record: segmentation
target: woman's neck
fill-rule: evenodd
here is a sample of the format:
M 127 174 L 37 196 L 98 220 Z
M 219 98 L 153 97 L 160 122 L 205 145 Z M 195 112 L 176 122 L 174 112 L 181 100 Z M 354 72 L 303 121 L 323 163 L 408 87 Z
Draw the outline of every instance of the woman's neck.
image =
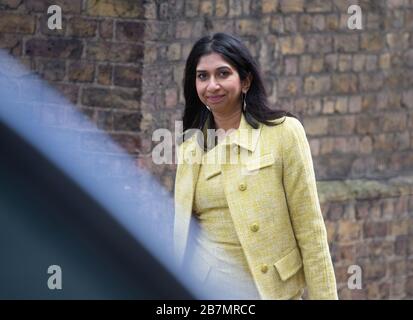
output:
M 239 108 L 240 109 L 236 109 L 236 111 L 229 114 L 227 113 L 224 114 L 220 113 L 213 113 L 215 125 L 216 129 L 222 129 L 226 131 L 230 130 L 231 129 L 238 129 L 241 119 L 241 109 Z

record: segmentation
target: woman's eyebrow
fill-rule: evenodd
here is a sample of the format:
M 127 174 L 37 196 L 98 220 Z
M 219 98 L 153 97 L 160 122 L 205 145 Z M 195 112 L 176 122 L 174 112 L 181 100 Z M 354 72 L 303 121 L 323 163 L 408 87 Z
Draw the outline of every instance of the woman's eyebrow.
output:
M 217 70 L 226 69 L 230 69 L 230 67 L 226 66 L 222 66 L 215 69 Z M 198 69 L 198 70 L 195 71 L 197 72 L 207 72 L 207 70 L 202 70 Z

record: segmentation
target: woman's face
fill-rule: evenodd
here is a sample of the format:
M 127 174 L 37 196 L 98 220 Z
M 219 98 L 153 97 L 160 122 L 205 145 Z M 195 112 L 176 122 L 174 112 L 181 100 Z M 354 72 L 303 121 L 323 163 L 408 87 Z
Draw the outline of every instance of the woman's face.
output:
M 217 53 L 212 53 L 201 57 L 196 69 L 196 85 L 197 93 L 202 103 L 209 106 L 212 111 L 223 112 L 231 112 L 231 111 L 241 107 L 241 96 L 242 84 L 238 72 Z

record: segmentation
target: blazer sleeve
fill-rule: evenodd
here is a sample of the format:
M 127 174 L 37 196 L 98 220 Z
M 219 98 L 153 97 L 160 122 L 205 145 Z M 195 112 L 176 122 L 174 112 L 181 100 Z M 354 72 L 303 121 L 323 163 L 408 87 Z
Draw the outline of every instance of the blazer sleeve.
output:
M 337 294 L 336 281 L 327 239 L 327 234 L 318 198 L 315 176 L 310 148 L 304 128 L 298 119 L 291 117 L 287 117 L 282 133 L 283 137 L 283 183 L 290 216 L 295 236 L 302 255 L 305 278 L 310 299 L 338 299 Z

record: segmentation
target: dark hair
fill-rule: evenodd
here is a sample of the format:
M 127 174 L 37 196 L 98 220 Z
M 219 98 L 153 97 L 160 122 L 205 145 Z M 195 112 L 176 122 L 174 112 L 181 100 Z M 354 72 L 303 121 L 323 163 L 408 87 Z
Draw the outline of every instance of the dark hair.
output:
M 219 54 L 230 64 L 235 67 L 242 82 L 251 72 L 252 80 L 246 99 L 247 107 L 245 113 L 246 121 L 254 128 L 259 128 L 257 121 L 267 125 L 273 126 L 277 124 L 269 121 L 286 116 L 298 118 L 289 112 L 283 110 L 270 108 L 260 72 L 259 67 L 246 46 L 237 37 L 224 33 L 217 33 L 212 36 L 206 36 L 198 40 L 194 45 L 186 61 L 185 72 L 183 82 L 185 102 L 185 106 L 183 118 L 183 130 L 192 129 L 202 129 L 206 121 L 212 114 L 204 105 L 199 98 L 196 89 L 196 68 L 201 57 L 214 52 Z M 213 125 L 213 121 L 208 122 Z

